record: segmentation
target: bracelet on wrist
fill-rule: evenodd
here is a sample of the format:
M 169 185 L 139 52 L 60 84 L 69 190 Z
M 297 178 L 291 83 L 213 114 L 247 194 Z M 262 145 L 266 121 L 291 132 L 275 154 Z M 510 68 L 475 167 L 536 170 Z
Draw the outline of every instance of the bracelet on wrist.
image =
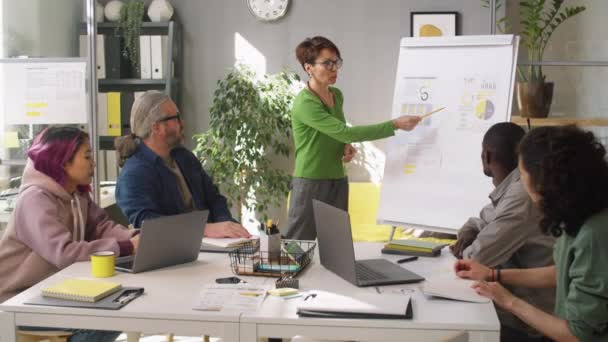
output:
M 500 268 L 497 268 L 496 271 L 496 282 L 500 283 L 501 279 L 500 272 Z

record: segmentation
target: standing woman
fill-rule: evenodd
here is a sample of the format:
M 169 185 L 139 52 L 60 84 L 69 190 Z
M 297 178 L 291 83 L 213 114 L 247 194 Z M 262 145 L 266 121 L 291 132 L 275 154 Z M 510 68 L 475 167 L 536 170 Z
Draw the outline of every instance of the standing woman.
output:
M 95 163 L 92 157 L 88 134 L 78 129 L 70 127 L 52 127 L 44 130 L 37 136 L 28 152 L 28 159 L 24 172 L 18 198 L 7 229 L 0 243 L 0 303 L 78 261 L 88 261 L 91 254 L 98 251 L 113 251 L 117 257 L 132 254 L 137 248 L 138 236 L 133 236 L 133 232 L 111 221 L 108 216 L 90 197 L 90 185 L 94 171 Z M 72 331 L 69 342 L 92 341 L 97 342 L 114 341 L 119 332 L 84 330 L 61 329 Z
M 585 132 L 573 126 L 562 127 L 545 127 L 535 129 L 525 136 L 520 146 L 519 166 L 522 182 L 533 202 L 539 206 L 543 215 L 539 226 L 543 232 L 559 237 L 554 248 L 555 266 L 532 269 L 493 270 L 470 260 L 459 260 L 455 266 L 458 276 L 480 280 L 474 285 L 478 293 L 490 298 L 498 305 L 513 313 L 525 322 L 554 341 L 608 341 L 608 229 L 608 166 L 605 149 L 590 132 Z M 553 315 L 545 312 L 512 295 L 501 284 L 533 288 L 556 288 L 556 303 Z
M 296 57 L 310 78 L 306 86 L 295 99 L 291 114 L 296 158 L 291 191 L 286 238 L 314 240 L 317 236 L 312 208 L 312 199 L 319 200 L 344 210 L 348 210 L 348 181 L 342 162 L 349 162 L 356 152 L 351 143 L 385 138 L 394 135 L 395 129 L 412 130 L 419 122 L 421 118 L 414 116 L 404 116 L 377 124 L 351 127 L 347 126 L 343 111 L 343 95 L 339 89 L 331 86 L 336 82 L 338 73 L 343 61 L 336 45 L 326 38 L 318 36 L 305 40 L 296 47 Z

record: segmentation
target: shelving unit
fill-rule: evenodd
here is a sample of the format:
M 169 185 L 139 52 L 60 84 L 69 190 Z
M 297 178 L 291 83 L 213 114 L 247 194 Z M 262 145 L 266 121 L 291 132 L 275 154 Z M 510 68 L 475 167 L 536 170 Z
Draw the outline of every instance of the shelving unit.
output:
M 181 100 L 179 89 L 182 72 L 181 49 L 181 31 L 179 25 L 174 21 L 167 22 L 143 22 L 141 28 L 140 35 L 146 35 L 155 36 L 159 35 L 168 37 L 166 51 L 167 55 L 163 59 L 164 63 L 163 68 L 163 79 L 148 79 L 126 78 L 115 79 L 107 78 L 98 80 L 97 84 L 99 92 L 138 92 L 150 90 L 160 90 L 170 95 L 179 107 Z M 106 35 L 120 35 L 120 31 L 118 23 L 112 22 L 97 23 L 97 34 Z M 113 142 L 116 136 L 99 136 L 99 150 L 114 150 Z M 80 28 L 80 35 L 87 35 L 87 27 L 86 23 L 81 23 Z
M 586 118 L 564 117 L 534 118 L 529 118 L 518 116 L 513 116 L 511 121 L 519 125 L 528 125 L 528 119 L 530 126 L 559 126 L 566 125 L 575 124 L 582 127 L 599 126 L 608 126 L 608 118 Z
M 608 118 L 599 117 L 589 118 L 565 117 L 533 118 L 528 119 L 520 116 L 514 116 L 511 121 L 519 125 L 538 126 L 558 126 L 562 125 L 575 124 L 582 127 L 604 127 L 608 126 Z M 608 67 L 608 61 L 546 61 L 518 61 L 517 66 L 540 66 L 563 67 Z M 496 34 L 496 0 L 489 0 L 489 34 Z

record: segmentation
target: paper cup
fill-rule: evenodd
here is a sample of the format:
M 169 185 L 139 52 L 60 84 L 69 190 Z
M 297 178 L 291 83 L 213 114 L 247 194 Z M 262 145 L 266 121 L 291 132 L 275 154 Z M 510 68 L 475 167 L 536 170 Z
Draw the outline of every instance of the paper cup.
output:
M 110 251 L 101 251 L 92 254 L 91 258 L 92 276 L 101 278 L 110 277 L 114 276 L 115 256 L 114 252 Z

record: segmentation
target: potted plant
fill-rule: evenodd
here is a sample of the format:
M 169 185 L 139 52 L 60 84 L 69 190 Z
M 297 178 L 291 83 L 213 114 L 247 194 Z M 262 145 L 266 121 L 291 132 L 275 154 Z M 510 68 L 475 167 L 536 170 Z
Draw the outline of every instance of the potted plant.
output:
M 120 16 L 118 29 L 123 37 L 123 55 L 128 58 L 132 67 L 136 74 L 139 72 L 139 41 L 140 33 L 145 11 L 144 10 L 144 2 L 141 0 L 131 0 L 123 5 L 120 10 Z
M 236 206 L 240 222 L 243 209 L 256 212 L 266 221 L 266 211 L 271 206 L 279 206 L 284 200 L 289 190 L 290 175 L 275 166 L 274 156 L 289 157 L 291 152 L 291 119 L 289 113 L 294 99 L 301 87 L 298 76 L 294 73 L 285 71 L 258 79 L 251 69 L 243 65 L 238 65 L 228 73 L 226 77 L 218 82 L 218 88 L 214 93 L 213 103 L 210 109 L 210 126 L 208 132 L 193 136 L 196 142 L 195 153 L 229 201 L 230 206 Z
M 545 6 L 546 0 L 524 0 L 519 2 L 519 6 L 522 44 L 527 48 L 528 60 L 532 65 L 524 66 L 518 66 L 519 81 L 517 83 L 518 104 L 521 115 L 527 117 L 548 117 L 553 95 L 554 83 L 546 81 L 546 76 L 538 63 L 542 62 L 545 49 L 553 33 L 563 22 L 585 10 L 585 6 L 563 6 L 564 0 L 553 0 L 549 6 Z M 497 26 L 502 33 L 509 24 L 505 17 L 497 20 Z M 489 7 L 489 0 L 482 0 L 483 7 Z M 496 10 L 502 5 L 501 0 L 496 0 Z

